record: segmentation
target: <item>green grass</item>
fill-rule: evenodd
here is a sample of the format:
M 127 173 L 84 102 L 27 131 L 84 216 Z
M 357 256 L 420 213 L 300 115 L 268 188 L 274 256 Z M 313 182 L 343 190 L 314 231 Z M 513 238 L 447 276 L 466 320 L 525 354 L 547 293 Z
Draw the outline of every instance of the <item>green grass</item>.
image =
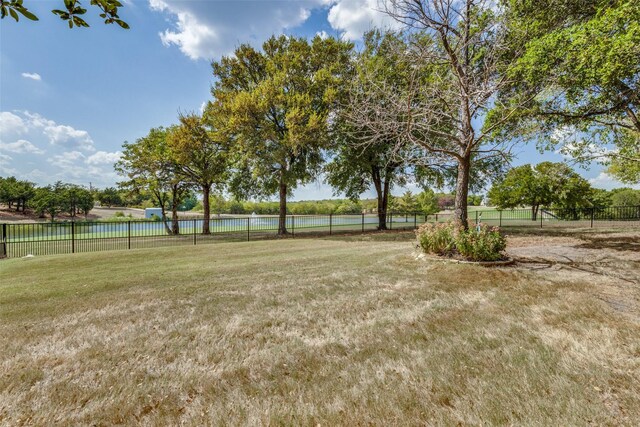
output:
M 516 424 L 521 425 L 637 425 L 640 421 L 640 325 L 618 313 L 593 295 L 595 285 L 560 276 L 553 280 L 525 271 L 416 261 L 410 233 L 381 233 L 363 236 L 271 241 L 94 253 L 4 260 L 0 262 L 0 424 L 72 425 L 93 424 L 203 425 L 207 424 L 354 425 Z

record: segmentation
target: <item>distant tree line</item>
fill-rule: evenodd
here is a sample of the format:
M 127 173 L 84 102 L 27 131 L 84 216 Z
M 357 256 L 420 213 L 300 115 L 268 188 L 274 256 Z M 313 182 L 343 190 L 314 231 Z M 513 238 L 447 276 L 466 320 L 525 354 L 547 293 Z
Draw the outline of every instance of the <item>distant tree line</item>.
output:
M 378 199 L 362 199 L 358 200 L 346 199 L 327 199 L 323 200 L 295 201 L 287 203 L 287 214 L 296 215 L 359 214 L 363 213 L 372 214 L 377 213 Z M 435 193 L 431 188 L 417 194 L 407 191 L 400 196 L 389 195 L 388 209 L 393 212 L 431 214 L 437 213 L 444 210 L 453 209 L 454 205 L 455 194 Z M 210 199 L 211 212 L 218 214 L 240 214 L 275 215 L 279 214 L 279 201 L 244 201 L 232 198 L 226 198 L 221 195 L 212 195 Z M 469 206 L 476 206 L 481 204 L 483 197 L 479 195 L 471 195 L 469 199 Z M 193 210 L 200 213 L 203 209 L 202 202 L 198 201 Z
M 141 206 L 145 204 L 145 196 L 129 194 L 119 189 L 112 187 L 101 189 L 89 189 L 83 186 L 59 181 L 51 185 L 43 186 L 38 186 L 34 183 L 27 180 L 20 180 L 14 177 L 0 177 L 0 204 L 5 205 L 7 209 L 24 214 L 33 213 L 39 217 L 48 217 L 53 221 L 63 215 L 74 219 L 79 216 L 87 216 L 97 202 L 102 206 L 110 207 L 115 206 Z M 181 210 L 191 209 L 197 202 L 192 195 L 192 199 L 185 199 Z

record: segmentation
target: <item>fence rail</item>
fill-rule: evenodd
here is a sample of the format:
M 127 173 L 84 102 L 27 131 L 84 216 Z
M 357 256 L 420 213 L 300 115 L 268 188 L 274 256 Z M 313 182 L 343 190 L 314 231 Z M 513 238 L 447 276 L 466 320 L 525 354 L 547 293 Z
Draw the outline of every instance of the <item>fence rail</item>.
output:
M 48 223 L 22 223 L 0 224 L 0 257 L 21 257 L 29 254 L 42 255 L 111 250 L 121 250 L 176 245 L 194 245 L 224 241 L 244 241 L 273 238 L 278 234 L 278 216 L 253 216 L 247 216 L 211 218 L 209 222 L 210 235 L 201 234 L 204 219 L 179 219 L 175 230 L 171 221 L 58 222 Z M 640 206 L 622 206 L 602 209 L 583 208 L 579 209 L 539 209 L 489 210 L 470 212 L 468 220 L 472 223 L 482 223 L 504 227 L 589 227 L 610 226 L 615 227 L 640 226 Z M 330 214 L 326 215 L 287 215 L 286 225 L 291 237 L 303 235 L 328 235 L 379 230 L 379 218 L 377 214 Z M 443 213 L 427 215 L 420 213 L 399 213 L 389 212 L 386 217 L 385 225 L 387 229 L 414 229 L 424 222 L 445 222 L 453 218 L 454 213 Z

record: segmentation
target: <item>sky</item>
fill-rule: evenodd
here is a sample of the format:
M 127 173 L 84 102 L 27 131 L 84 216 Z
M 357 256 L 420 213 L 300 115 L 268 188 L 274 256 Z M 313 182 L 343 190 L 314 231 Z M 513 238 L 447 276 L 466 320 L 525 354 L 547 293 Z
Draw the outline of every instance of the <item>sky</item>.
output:
M 37 23 L 22 18 L 18 23 L 7 17 L 0 22 L 0 176 L 14 176 L 44 185 L 60 180 L 87 186 L 102 187 L 113 186 L 121 178 L 113 171 L 113 163 L 119 158 L 123 142 L 135 140 L 146 135 L 151 127 L 174 125 L 180 112 L 199 112 L 205 102 L 211 99 L 210 88 L 214 82 L 210 62 L 232 53 L 241 42 L 257 46 L 274 33 L 311 37 L 317 34 L 341 37 L 357 42 L 365 31 L 375 26 L 394 27 L 398 25 L 378 11 L 377 0 L 213 0 L 125 0 L 119 16 L 132 27 L 126 31 L 117 26 L 102 24 L 97 9 L 84 0 L 87 21 L 92 27 L 69 29 L 66 23 L 51 13 L 51 9 L 62 7 L 63 0 L 25 0 L 24 5 L 41 19 Z M 329 186 L 320 181 L 296 189 L 291 200 L 323 199 L 335 196 Z M 596 187 L 608 189 L 623 186 L 604 172 L 602 166 L 594 165 L 589 169 L 577 170 Z M 564 160 L 558 153 L 539 154 L 532 145 L 522 145 L 515 150 L 519 156 L 514 164 Z M 406 189 L 397 187 L 393 194 L 400 194 Z M 410 184 L 408 190 L 420 191 Z

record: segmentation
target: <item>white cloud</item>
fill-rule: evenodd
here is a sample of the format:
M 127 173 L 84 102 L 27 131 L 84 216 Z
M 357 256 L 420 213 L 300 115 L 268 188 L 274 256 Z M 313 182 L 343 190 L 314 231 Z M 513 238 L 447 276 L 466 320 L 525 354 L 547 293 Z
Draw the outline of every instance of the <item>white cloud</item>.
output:
M 88 157 L 85 162 L 90 165 L 98 165 L 103 164 L 108 165 L 112 165 L 119 160 L 123 153 L 119 152 L 113 152 L 97 151 L 97 152 Z
M 74 129 L 73 127 L 64 125 L 58 125 L 54 126 L 48 126 L 43 129 L 43 133 L 48 137 L 51 144 L 72 147 L 76 147 L 88 151 L 93 151 L 95 150 L 93 142 L 87 131 Z
M 7 152 L 18 153 L 43 154 L 45 151 L 37 147 L 30 142 L 26 140 L 20 139 L 15 142 L 11 143 L 4 143 L 0 140 L 0 151 L 5 151 Z
M 175 45 L 187 56 L 192 59 L 214 59 L 231 53 L 241 43 L 259 44 L 273 34 L 278 34 L 303 24 L 311 14 L 312 10 L 323 8 L 328 9 L 328 22 L 346 38 L 354 40 L 361 38 L 364 32 L 374 27 L 398 29 L 399 24 L 381 11 L 379 0 L 303 0 L 284 2 L 274 1 L 237 2 L 162 0 L 148 0 L 151 10 L 169 15 L 173 26 L 158 34 L 165 46 Z M 327 33 L 322 31 L 317 34 L 325 38 Z
M 0 136 L 7 134 L 21 134 L 26 133 L 28 129 L 23 119 L 19 116 L 11 112 L 5 111 L 0 112 Z
M 63 169 L 70 169 L 74 167 L 81 167 L 80 163 L 87 158 L 81 152 L 77 151 L 71 151 L 69 152 L 65 152 L 61 154 L 52 156 L 47 161 L 53 165 Z
M 39 114 L 26 111 L 23 113 L 27 118 L 27 123 L 30 128 L 36 129 L 40 129 L 47 138 L 51 144 L 68 148 L 75 148 L 87 151 L 95 151 L 94 143 L 88 132 L 84 130 L 79 130 L 67 125 L 58 125 L 55 121 L 45 118 Z
M 632 185 L 626 184 L 621 182 L 605 172 L 600 172 L 599 175 L 594 178 L 589 179 L 590 184 L 594 187 L 609 190 L 616 188 L 625 187 L 630 187 L 636 189 L 640 189 L 640 184 Z
M 24 72 L 20 75 L 25 78 L 30 79 L 37 81 L 41 81 L 41 76 L 37 73 L 30 73 Z
M 109 186 L 119 179 L 113 168 L 113 163 L 119 159 L 121 153 L 104 150 L 97 151 L 93 140 L 88 132 L 65 124 L 60 124 L 39 114 L 26 111 L 0 112 L 0 129 L 2 133 L 0 137 L 0 175 L 14 175 L 20 179 L 27 179 L 43 186 L 59 180 L 72 183 L 86 185 L 90 182 L 98 186 Z M 46 153 L 46 156 L 33 156 Z
M 328 33 L 326 31 L 322 30 L 323 31 L 316 32 L 316 36 L 318 36 L 323 40 L 329 37 Z
M 0 175 L 11 176 L 9 175 L 14 175 L 18 174 L 16 169 L 9 166 L 12 163 L 13 159 L 11 156 L 4 154 L 0 153 Z
M 374 28 L 394 29 L 398 29 L 402 26 L 396 21 L 382 11 L 383 7 L 378 0 L 343 0 L 335 2 L 330 9 L 328 15 L 328 20 L 333 28 L 342 32 L 343 37 L 352 40 L 359 40 L 365 32 Z

